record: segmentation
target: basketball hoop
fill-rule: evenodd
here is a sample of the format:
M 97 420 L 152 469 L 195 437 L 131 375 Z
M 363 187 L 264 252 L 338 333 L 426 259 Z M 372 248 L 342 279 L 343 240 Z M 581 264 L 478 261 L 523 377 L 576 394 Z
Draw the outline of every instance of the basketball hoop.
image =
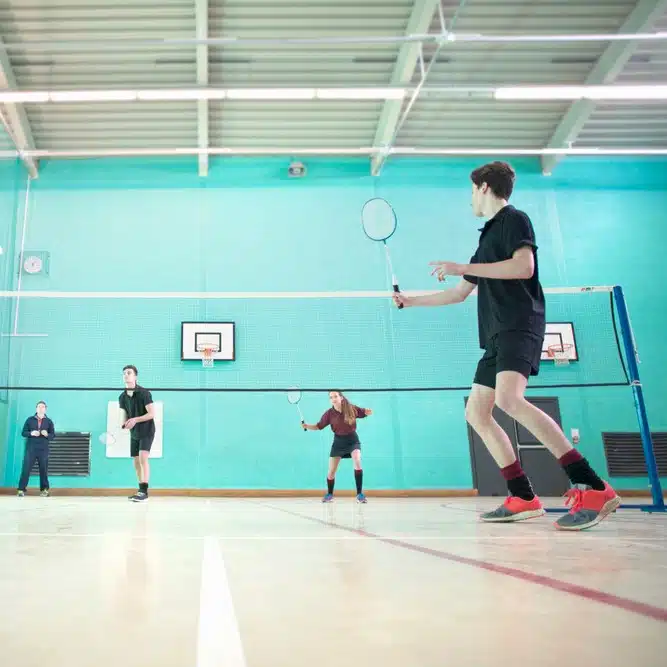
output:
M 202 353 L 202 366 L 206 368 L 213 367 L 214 363 L 214 359 L 213 355 L 219 351 L 219 349 L 217 345 L 210 343 L 197 344 L 196 351 Z
M 574 346 L 571 344 L 556 344 L 548 347 L 547 352 L 549 358 L 554 360 L 555 366 L 568 365 L 570 361 L 570 353 Z

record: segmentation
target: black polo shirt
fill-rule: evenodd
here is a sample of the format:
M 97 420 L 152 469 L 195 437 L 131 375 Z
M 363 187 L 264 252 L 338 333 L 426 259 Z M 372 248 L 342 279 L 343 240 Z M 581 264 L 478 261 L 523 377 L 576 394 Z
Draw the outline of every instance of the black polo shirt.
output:
M 535 264 L 533 276 L 528 279 L 493 279 L 464 275 L 465 280 L 478 286 L 478 322 L 480 347 L 484 349 L 492 338 L 500 332 L 521 331 L 543 337 L 545 330 L 545 298 L 539 279 L 537 249 L 533 227 L 528 215 L 508 204 L 485 224 L 481 231 L 479 246 L 469 263 L 494 263 L 511 259 L 515 251 L 526 246 L 532 247 Z
M 125 390 L 119 395 L 119 407 L 125 411 L 128 419 L 143 416 L 147 414 L 146 406 L 153 403 L 151 392 L 146 388 L 136 385 L 130 397 Z M 137 423 L 131 431 L 131 440 L 139 440 L 146 437 L 153 437 L 155 434 L 155 424 L 153 419 L 143 422 Z

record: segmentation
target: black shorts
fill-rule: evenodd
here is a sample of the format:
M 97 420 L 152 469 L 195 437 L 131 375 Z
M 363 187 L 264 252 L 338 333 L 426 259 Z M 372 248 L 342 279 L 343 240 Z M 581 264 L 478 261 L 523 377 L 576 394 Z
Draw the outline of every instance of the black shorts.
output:
M 145 451 L 150 452 L 154 439 L 154 435 L 143 437 L 137 440 L 131 438 L 131 457 L 138 457 L 140 451 Z
M 543 337 L 523 331 L 511 331 L 498 333 L 489 341 L 484 354 L 478 364 L 473 382 L 483 386 L 495 389 L 497 372 L 505 371 L 515 371 L 527 378 L 538 375 L 543 341 Z
M 351 453 L 355 450 L 361 449 L 360 442 L 356 433 L 348 435 L 335 435 L 330 452 L 330 457 L 351 458 Z

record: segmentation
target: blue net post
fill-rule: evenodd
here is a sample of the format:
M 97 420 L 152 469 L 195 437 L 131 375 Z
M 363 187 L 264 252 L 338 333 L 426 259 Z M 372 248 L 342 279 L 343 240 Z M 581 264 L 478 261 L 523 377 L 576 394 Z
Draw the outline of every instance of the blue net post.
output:
M 641 382 L 640 382 L 637 353 L 628 313 L 627 306 L 621 286 L 616 286 L 612 289 L 618 316 L 618 322 L 624 347 L 628 370 L 645 458 L 653 504 L 648 506 L 634 506 L 646 511 L 665 511 L 665 504 L 656 462 Z M 624 504 L 623 507 L 631 507 Z

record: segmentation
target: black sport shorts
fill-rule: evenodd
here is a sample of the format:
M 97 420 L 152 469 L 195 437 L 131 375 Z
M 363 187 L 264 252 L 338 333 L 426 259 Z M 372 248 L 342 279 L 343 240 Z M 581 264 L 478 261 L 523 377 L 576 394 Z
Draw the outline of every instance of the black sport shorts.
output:
M 473 382 L 480 385 L 494 389 L 496 385 L 496 374 L 502 371 L 514 371 L 520 373 L 527 379 L 538 374 L 543 341 L 543 337 L 523 331 L 500 332 L 490 340 L 484 353 L 478 364 Z
M 131 457 L 138 457 L 140 451 L 145 451 L 150 452 L 153 443 L 154 437 L 153 435 L 145 437 L 138 440 L 131 439 Z
M 348 435 L 335 435 L 330 452 L 330 457 L 334 458 L 338 457 L 343 458 L 350 458 L 353 451 L 361 448 L 357 433 L 356 432 Z

